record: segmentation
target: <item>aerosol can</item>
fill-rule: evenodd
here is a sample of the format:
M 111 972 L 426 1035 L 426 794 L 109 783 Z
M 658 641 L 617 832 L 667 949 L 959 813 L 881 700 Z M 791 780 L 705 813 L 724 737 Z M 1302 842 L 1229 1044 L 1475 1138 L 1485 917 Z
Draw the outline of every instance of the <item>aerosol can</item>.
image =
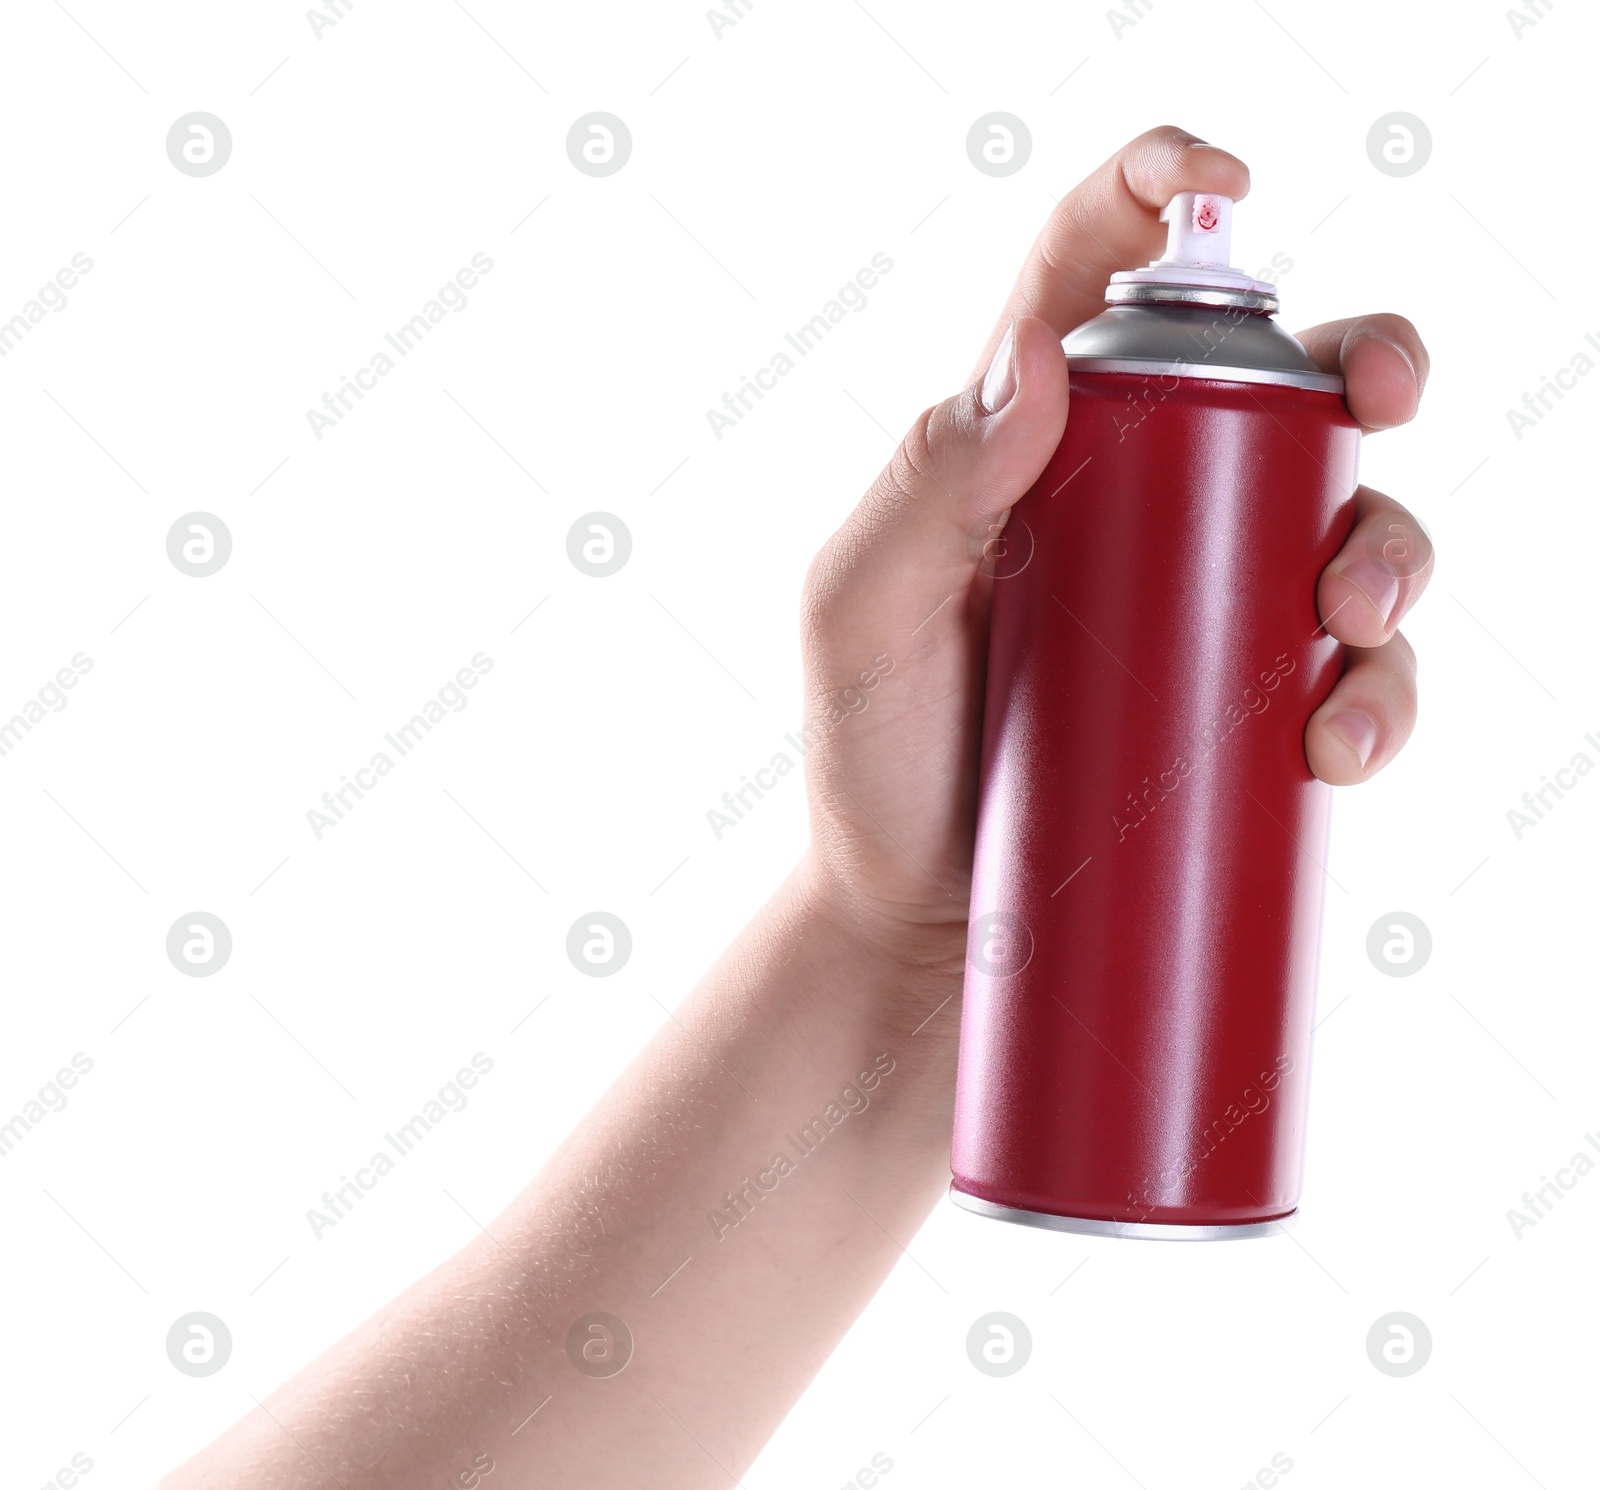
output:
M 990 561 L 994 576 L 979 811 L 953 1146 L 953 1198 L 967 1210 L 1045 1228 L 1126 1237 L 1205 1239 L 1264 1235 L 1299 1204 L 1330 790 L 1308 770 L 1303 733 L 1342 670 L 1342 649 L 1319 623 L 1317 579 L 1352 529 L 1359 433 L 1343 402 L 1343 386 L 1274 321 L 1276 287 L 1228 266 L 1233 201 L 1220 195 L 1182 192 L 1166 207 L 1167 253 L 1148 267 L 1112 275 L 1105 312 L 1066 336 L 1071 405 L 1064 440 L 1036 485 L 1015 506 Z

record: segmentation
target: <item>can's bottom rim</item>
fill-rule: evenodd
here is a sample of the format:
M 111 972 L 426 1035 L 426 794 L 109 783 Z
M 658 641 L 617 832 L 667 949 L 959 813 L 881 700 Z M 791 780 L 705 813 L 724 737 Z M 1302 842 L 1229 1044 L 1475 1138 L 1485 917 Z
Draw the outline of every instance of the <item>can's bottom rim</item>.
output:
M 1127 1239 L 1182 1241 L 1242 1240 L 1263 1237 L 1291 1229 L 1298 1211 L 1267 1221 L 1225 1224 L 1187 1224 L 1113 1221 L 1030 1211 L 997 1204 L 963 1192 L 952 1186 L 948 1194 L 957 1205 L 975 1214 L 1026 1226 L 1069 1233 Z

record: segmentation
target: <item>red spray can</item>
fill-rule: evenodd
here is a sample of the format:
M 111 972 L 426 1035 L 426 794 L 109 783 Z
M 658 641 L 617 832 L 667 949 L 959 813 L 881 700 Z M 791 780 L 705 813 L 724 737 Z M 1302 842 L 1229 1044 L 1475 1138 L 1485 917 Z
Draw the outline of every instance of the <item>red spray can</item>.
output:
M 969 1210 L 1025 1224 L 1102 1235 L 1194 1240 L 1262 1235 L 1294 1211 L 1299 1200 L 1330 792 L 1306 765 L 1303 731 L 1341 672 L 1342 649 L 1318 622 L 1317 580 L 1352 528 L 1359 431 L 1343 404 L 1341 378 L 1324 373 L 1274 320 L 1275 286 L 1228 267 L 1232 200 L 1186 192 L 1169 204 L 1166 258 L 1111 278 L 1107 311 L 1066 336 L 1071 402 L 1065 438 L 1035 487 L 1017 503 L 990 560 L 994 581 L 978 822 L 952 1158 L 952 1198 Z

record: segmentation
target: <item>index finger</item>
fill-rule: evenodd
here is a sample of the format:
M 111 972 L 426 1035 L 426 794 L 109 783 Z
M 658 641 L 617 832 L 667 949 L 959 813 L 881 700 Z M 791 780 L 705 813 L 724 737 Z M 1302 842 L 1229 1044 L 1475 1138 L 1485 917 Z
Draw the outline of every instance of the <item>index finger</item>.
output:
M 1161 126 L 1133 139 L 1058 203 L 1036 240 L 972 375 L 981 377 L 1006 329 L 1019 318 L 1040 317 L 1061 335 L 1104 310 L 1104 293 L 1111 272 L 1143 266 L 1158 254 L 1166 238 L 1158 214 L 1179 191 L 1202 191 L 1241 199 L 1249 190 L 1249 171 L 1242 161 L 1176 126 Z

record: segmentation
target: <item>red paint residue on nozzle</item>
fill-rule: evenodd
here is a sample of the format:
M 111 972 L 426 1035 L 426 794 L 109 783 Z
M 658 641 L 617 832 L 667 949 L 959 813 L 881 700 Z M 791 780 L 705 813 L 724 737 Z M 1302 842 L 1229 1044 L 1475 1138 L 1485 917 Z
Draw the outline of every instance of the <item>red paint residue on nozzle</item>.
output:
M 1200 231 L 1213 232 L 1219 224 L 1219 214 L 1215 203 L 1208 198 L 1201 198 L 1195 203 L 1194 224 Z

